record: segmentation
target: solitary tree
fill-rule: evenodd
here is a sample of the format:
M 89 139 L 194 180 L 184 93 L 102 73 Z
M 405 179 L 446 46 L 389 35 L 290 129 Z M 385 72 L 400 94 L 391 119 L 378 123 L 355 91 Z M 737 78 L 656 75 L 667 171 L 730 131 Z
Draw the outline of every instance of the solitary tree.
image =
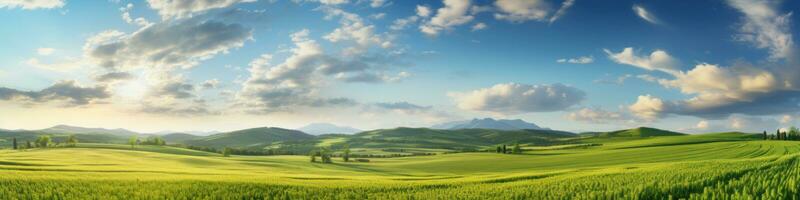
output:
M 516 143 L 512 150 L 512 153 L 515 154 L 521 154 L 522 152 L 522 150 L 519 144 L 517 143 Z
M 228 147 L 225 147 L 222 152 L 222 155 L 225 157 L 229 157 L 231 153 L 232 149 Z
M 137 142 L 138 139 L 137 136 L 133 135 L 135 136 L 131 136 L 128 141 L 128 144 L 130 144 L 132 149 L 136 147 L 135 146 Z
M 316 157 L 319 152 L 313 151 L 310 154 L 310 162 L 316 162 Z
M 502 147 L 498 145 L 496 148 L 496 153 L 501 153 L 502 149 Z
M 763 139 L 766 140 L 767 140 L 767 133 L 765 130 L 763 133 Z
M 328 149 L 323 147 L 320 152 L 321 155 L 320 156 L 323 163 L 332 163 L 331 157 L 330 153 Z
M 350 149 L 349 144 L 345 144 L 343 152 L 343 156 L 342 157 L 344 162 L 348 162 L 350 158 L 350 153 L 351 153 Z
M 16 149 L 14 150 L 18 149 L 17 139 L 14 137 L 12 140 L 13 145 L 13 149 Z
M 504 144 L 502 147 L 502 152 L 503 154 L 507 153 L 507 146 Z
M 75 147 L 78 142 L 78 140 L 75 135 L 69 135 L 66 142 L 68 146 L 73 147 Z
M 49 135 L 43 135 L 38 137 L 36 142 L 38 146 L 44 148 L 48 147 L 48 146 L 52 141 Z

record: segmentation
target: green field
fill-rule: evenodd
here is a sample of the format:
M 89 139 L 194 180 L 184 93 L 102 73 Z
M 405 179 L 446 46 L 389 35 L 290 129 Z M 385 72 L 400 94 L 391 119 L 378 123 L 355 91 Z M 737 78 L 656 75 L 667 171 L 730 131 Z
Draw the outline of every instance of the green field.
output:
M 239 156 L 223 157 L 218 154 L 164 146 L 137 146 L 135 150 L 126 145 L 102 144 L 80 144 L 76 147 L 20 150 L 0 150 L 0 197 L 7 199 L 671 199 L 797 199 L 800 195 L 800 142 L 758 140 L 752 135 L 735 133 L 620 138 L 584 137 L 575 140 L 589 145 L 568 144 L 548 147 L 526 146 L 525 154 L 459 153 L 393 158 L 370 158 L 370 162 L 342 162 L 340 158 L 334 158 L 334 164 L 311 163 L 308 156 Z M 330 139 L 326 143 L 342 142 Z

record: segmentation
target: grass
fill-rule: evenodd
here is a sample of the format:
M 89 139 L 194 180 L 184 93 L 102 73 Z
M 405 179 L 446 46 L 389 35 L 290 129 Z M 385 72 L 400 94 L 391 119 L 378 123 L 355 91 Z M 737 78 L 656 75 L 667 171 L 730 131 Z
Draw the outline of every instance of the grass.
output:
M 19 151 L 0 149 L 0 196 L 10 199 L 328 199 L 670 199 L 783 199 L 797 197 L 800 178 L 800 142 L 752 140 L 748 134 L 721 133 L 705 135 L 651 137 L 623 140 L 594 140 L 599 145 L 579 149 L 577 144 L 546 147 L 526 147 L 526 154 L 464 153 L 395 158 L 371 158 L 369 163 L 343 162 L 337 157 L 334 164 L 310 163 L 307 156 L 241 156 L 223 157 L 216 154 L 171 147 L 140 146 L 132 150 L 127 145 L 95 144 L 81 144 L 75 148 L 32 149 Z M 416 151 L 438 151 L 424 148 Z

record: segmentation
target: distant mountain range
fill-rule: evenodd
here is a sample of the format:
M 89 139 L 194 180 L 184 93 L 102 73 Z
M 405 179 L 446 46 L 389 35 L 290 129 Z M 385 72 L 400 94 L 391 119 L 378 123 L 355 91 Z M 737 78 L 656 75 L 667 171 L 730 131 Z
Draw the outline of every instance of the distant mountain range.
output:
M 121 136 L 126 136 L 137 135 L 140 134 L 129 130 L 118 128 L 120 129 L 115 129 L 93 128 L 89 128 L 73 126 L 65 125 L 58 125 L 52 127 L 40 130 L 40 132 L 53 133 L 59 133 L 82 134 L 107 134 Z
M 481 119 L 475 118 L 475 119 L 463 121 L 457 121 L 444 123 L 432 126 L 431 128 L 438 129 L 452 130 L 465 129 L 484 129 L 507 130 L 523 130 L 527 129 L 540 130 L 551 130 L 548 128 L 543 128 L 533 123 L 527 122 L 520 119 L 516 119 L 512 120 L 502 119 L 498 120 L 491 118 L 487 118 Z
M 313 123 L 296 129 L 301 131 L 312 135 L 333 134 L 354 134 L 363 131 L 358 129 L 350 127 L 344 126 L 338 126 L 333 124 L 327 123 Z

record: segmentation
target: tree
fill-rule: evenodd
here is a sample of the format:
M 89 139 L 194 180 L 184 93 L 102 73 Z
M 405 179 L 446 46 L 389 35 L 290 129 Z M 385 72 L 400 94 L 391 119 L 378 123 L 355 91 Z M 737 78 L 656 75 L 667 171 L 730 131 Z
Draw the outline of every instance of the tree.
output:
M 322 149 L 321 147 L 320 153 L 321 161 L 324 163 L 332 163 L 331 157 L 330 153 L 328 149 L 323 147 Z
M 502 147 L 498 145 L 496 148 L 496 153 L 501 153 L 502 149 Z
M 350 154 L 351 153 L 350 149 L 349 144 L 345 144 L 343 152 L 343 156 L 342 157 L 344 162 L 349 162 Z
M 767 133 L 765 130 L 763 133 L 763 140 L 767 140 Z
M 75 135 L 69 135 L 66 142 L 68 146 L 73 147 L 75 147 L 78 142 L 78 140 Z
M 228 147 L 225 147 L 222 152 L 222 155 L 225 157 L 229 157 L 231 153 L 232 149 Z
M 18 149 L 17 139 L 14 137 L 12 140 L 13 145 L 13 149 L 16 149 L 14 150 Z
M 51 136 L 46 135 L 42 135 L 37 138 L 36 144 L 40 147 L 44 148 L 48 147 L 48 146 L 52 141 L 50 137 Z
M 132 149 L 134 149 L 138 139 L 137 136 L 133 135 L 135 136 L 131 136 L 128 141 L 128 144 L 130 144 Z
M 320 153 L 317 151 L 312 151 L 310 154 L 310 162 L 316 162 L 316 156 Z
M 29 149 L 33 148 L 33 146 L 32 142 L 28 141 L 26 141 L 26 148 Z
M 779 128 L 776 133 L 775 139 L 778 140 L 780 140 L 780 137 L 781 133 Z
M 507 153 L 507 146 L 504 144 L 502 147 L 502 153 L 505 154 Z
M 512 153 L 515 154 L 522 154 L 522 150 L 519 144 L 517 143 L 516 143 L 512 150 Z
M 797 140 L 798 138 L 798 134 L 800 134 L 800 129 L 794 126 L 791 126 L 789 130 L 789 134 L 787 139 L 790 140 Z

